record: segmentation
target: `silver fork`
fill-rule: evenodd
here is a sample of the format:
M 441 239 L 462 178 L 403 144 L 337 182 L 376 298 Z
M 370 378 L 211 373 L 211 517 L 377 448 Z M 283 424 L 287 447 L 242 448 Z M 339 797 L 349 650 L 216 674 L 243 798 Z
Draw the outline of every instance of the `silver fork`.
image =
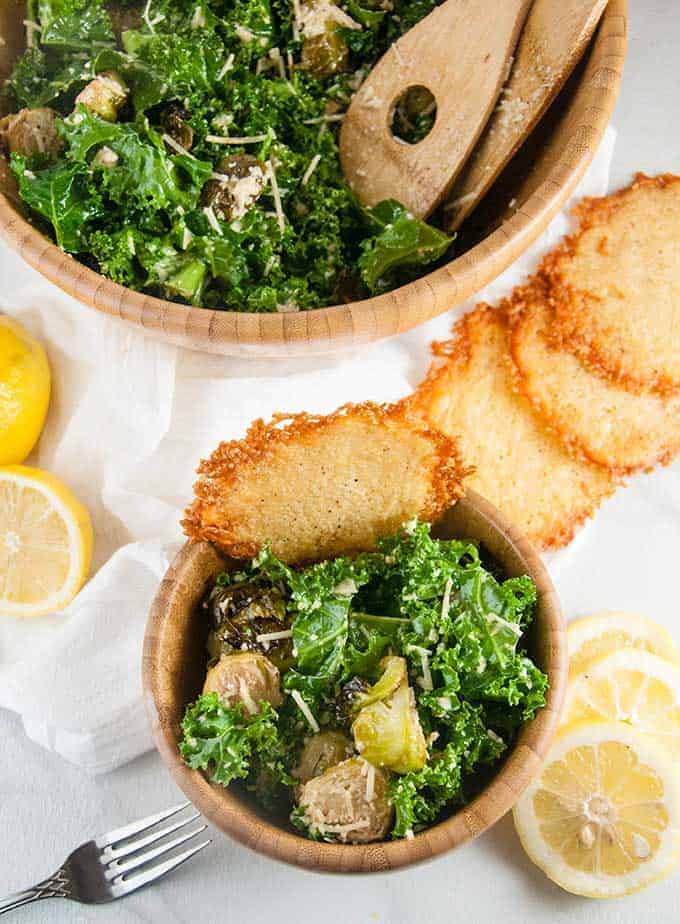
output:
M 209 844 L 209 838 L 155 864 L 151 862 L 170 853 L 206 829 L 205 824 L 195 830 L 185 832 L 170 840 L 163 839 L 192 823 L 200 816 L 197 812 L 161 827 L 156 827 L 162 822 L 178 814 L 188 807 L 189 803 L 184 803 L 114 830 L 94 840 L 87 841 L 73 851 L 56 873 L 31 888 L 0 899 L 0 915 L 20 907 L 48 898 L 65 898 L 87 904 L 106 903 L 125 896 L 142 887 L 157 880 L 186 861 Z

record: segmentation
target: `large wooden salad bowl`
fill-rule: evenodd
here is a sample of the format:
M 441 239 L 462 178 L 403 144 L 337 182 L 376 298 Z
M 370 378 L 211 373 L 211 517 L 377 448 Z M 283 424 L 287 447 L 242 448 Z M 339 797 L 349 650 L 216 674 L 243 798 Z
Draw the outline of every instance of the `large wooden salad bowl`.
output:
M 485 500 L 469 490 L 464 498 L 448 510 L 433 530 L 442 538 L 468 538 L 478 541 L 498 562 L 508 576 L 530 574 L 538 589 L 538 609 L 529 637 L 529 653 L 550 680 L 547 704 L 523 727 L 514 745 L 490 782 L 473 801 L 412 839 L 362 845 L 345 845 L 311 841 L 298 834 L 285 821 L 277 822 L 257 807 L 244 790 L 211 784 L 201 772 L 189 769 L 180 758 L 178 746 L 181 736 L 180 724 L 186 705 L 200 693 L 205 672 L 205 641 L 208 625 L 202 625 L 197 606 L 209 581 L 231 564 L 210 543 L 185 544 L 166 574 L 151 609 L 144 643 L 143 680 L 147 705 L 158 749 L 180 788 L 210 822 L 256 852 L 311 870 L 330 872 L 375 872 L 396 869 L 434 858 L 480 835 L 511 808 L 538 770 L 555 731 L 559 718 L 567 677 L 567 654 L 565 629 L 558 599 L 540 558 L 527 541 Z
M 294 313 L 243 313 L 195 308 L 144 295 L 111 282 L 61 251 L 28 222 L 14 193 L 6 162 L 0 155 L 0 233 L 28 263 L 69 294 L 90 307 L 133 324 L 166 341 L 209 352 L 238 356 L 275 357 L 329 354 L 407 331 L 473 295 L 510 265 L 544 229 L 574 189 L 592 159 L 611 116 L 619 90 L 626 45 L 626 0 L 610 0 L 583 66 L 562 93 L 537 139 L 527 144 L 496 184 L 498 206 L 486 227 L 497 227 L 460 256 L 420 279 L 384 295 L 344 305 Z M 0 5 L 0 78 L 5 77 L 24 45 L 25 0 L 4 0 Z M 513 210 L 506 208 L 510 200 L 515 202 Z

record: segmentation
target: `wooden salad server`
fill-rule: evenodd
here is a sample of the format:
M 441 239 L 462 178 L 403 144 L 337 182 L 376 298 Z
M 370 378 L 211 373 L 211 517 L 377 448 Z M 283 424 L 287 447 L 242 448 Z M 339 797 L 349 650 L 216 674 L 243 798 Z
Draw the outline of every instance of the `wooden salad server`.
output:
M 448 231 L 454 231 L 475 207 L 536 125 L 561 89 L 584 52 L 607 4 L 607 0 L 534 0 L 520 38 L 509 78 L 501 94 L 501 98 L 473 152 L 456 179 L 444 208 L 444 223 Z
M 340 158 L 345 177 L 361 201 L 369 206 L 388 198 L 397 199 L 419 218 L 426 218 L 446 196 L 492 113 L 508 73 L 510 61 L 532 0 L 447 0 L 391 45 L 358 90 L 345 116 L 340 135 Z M 434 125 L 427 137 L 412 145 L 392 135 L 391 124 L 396 103 L 411 87 L 424 87 L 432 93 L 437 107 Z

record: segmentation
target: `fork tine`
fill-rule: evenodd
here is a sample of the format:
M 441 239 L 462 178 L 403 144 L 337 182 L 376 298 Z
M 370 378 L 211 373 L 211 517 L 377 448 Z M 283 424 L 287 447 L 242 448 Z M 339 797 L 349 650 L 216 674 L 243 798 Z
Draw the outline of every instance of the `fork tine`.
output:
M 194 821 L 200 817 L 200 812 L 195 812 L 185 818 L 159 829 L 143 837 L 134 839 L 124 846 L 118 848 L 110 846 L 103 849 L 100 858 L 101 862 L 106 864 L 112 860 L 116 860 L 141 850 L 145 847 L 153 843 Z
M 178 855 L 138 873 L 113 882 L 110 887 L 110 892 L 114 898 L 119 898 L 132 892 L 162 877 L 182 864 L 211 843 L 210 838 Z
M 112 879 L 123 873 L 141 866 L 181 845 L 206 829 L 208 825 L 202 825 L 200 828 L 183 834 L 170 841 L 165 842 L 153 848 L 141 853 L 136 854 L 124 861 L 117 860 L 113 860 L 108 867 L 106 871 L 107 877 Z
M 96 839 L 94 843 L 101 848 L 108 846 L 142 832 L 188 807 L 190 803 L 186 802 L 182 804 L 150 816 L 109 832 Z

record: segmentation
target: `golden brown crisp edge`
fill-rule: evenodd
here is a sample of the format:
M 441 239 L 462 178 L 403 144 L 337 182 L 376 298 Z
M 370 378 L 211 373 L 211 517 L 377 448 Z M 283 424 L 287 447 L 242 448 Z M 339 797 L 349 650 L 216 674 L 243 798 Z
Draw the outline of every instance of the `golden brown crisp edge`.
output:
M 545 292 L 546 282 L 542 277 L 533 276 L 523 285 L 519 286 L 507 297 L 502 299 L 496 307 L 483 302 L 453 323 L 451 339 L 434 342 L 431 347 L 434 359 L 425 377 L 414 393 L 406 399 L 411 411 L 426 421 L 431 420 L 431 408 L 446 390 L 450 375 L 457 370 L 464 370 L 469 361 L 473 328 L 495 323 L 501 324 L 506 330 L 510 339 L 512 327 L 523 311 L 526 299 L 537 290 Z M 594 465 L 574 452 L 572 457 L 590 465 L 595 469 L 607 474 L 608 484 L 597 499 L 575 510 L 552 531 L 527 536 L 540 551 L 556 550 L 570 543 L 578 531 L 597 509 L 602 501 L 612 494 L 621 483 L 621 478 L 600 465 Z M 543 418 L 526 398 L 519 387 L 514 374 L 514 365 L 509 350 L 505 358 L 509 374 L 509 385 L 518 398 L 526 402 L 527 411 L 537 417 L 541 425 L 569 456 L 570 448 L 564 445 L 557 432 L 545 422 Z
M 622 387 L 634 393 L 653 391 L 664 397 L 670 397 L 678 393 L 677 384 L 663 376 L 651 382 L 643 377 L 633 375 L 623 367 L 617 357 L 611 354 L 589 334 L 584 318 L 583 302 L 594 297 L 585 289 L 576 290 L 564 279 L 563 262 L 575 256 L 580 239 L 585 232 L 597 225 L 605 226 L 615 213 L 624 206 L 634 191 L 653 188 L 664 189 L 680 182 L 680 176 L 668 173 L 652 177 L 638 171 L 630 184 L 604 197 L 584 197 L 571 211 L 577 226 L 576 230 L 565 237 L 561 243 L 543 258 L 537 274 L 547 286 L 547 296 L 553 309 L 555 320 L 553 335 L 555 345 L 576 355 L 595 374 L 617 382 Z
M 423 507 L 411 514 L 432 523 L 464 494 L 463 480 L 472 471 L 463 464 L 456 440 L 429 426 L 412 412 L 405 400 L 394 404 L 379 404 L 372 402 L 344 405 L 328 415 L 313 415 L 304 412 L 290 415 L 281 413 L 275 414 L 269 422 L 259 419 L 252 423 L 244 438 L 221 443 L 208 459 L 201 461 L 198 470 L 199 478 L 194 486 L 195 500 L 187 509 L 181 524 L 190 541 L 211 541 L 235 559 L 252 558 L 268 542 L 266 535 L 244 542 L 237 537 L 233 523 L 227 518 L 218 525 L 204 523 L 203 511 L 235 487 L 249 467 L 274 457 L 279 447 L 286 444 L 303 442 L 315 433 L 331 426 L 341 418 L 356 418 L 379 427 L 401 426 L 429 441 L 434 451 L 435 461 L 429 473 L 429 487 Z

